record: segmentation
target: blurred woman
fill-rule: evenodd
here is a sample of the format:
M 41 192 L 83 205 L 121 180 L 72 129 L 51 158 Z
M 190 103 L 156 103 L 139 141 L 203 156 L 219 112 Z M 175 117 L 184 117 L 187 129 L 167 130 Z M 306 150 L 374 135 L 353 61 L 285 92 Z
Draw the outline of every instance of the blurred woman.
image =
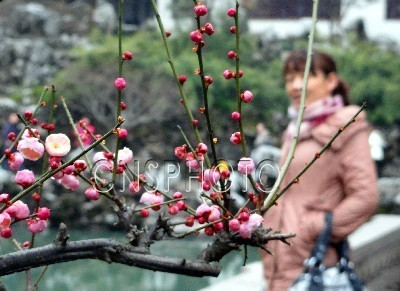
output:
M 344 240 L 374 213 L 377 205 L 378 196 L 376 171 L 371 156 L 368 142 L 369 126 L 366 120 L 366 116 L 363 111 L 350 126 L 340 134 L 329 149 L 300 178 L 299 183 L 293 185 L 278 201 L 278 206 L 274 206 L 265 214 L 265 225 L 284 232 L 296 232 L 296 237 L 291 240 L 292 247 L 280 242 L 271 242 L 266 246 L 273 251 L 274 257 L 263 252 L 264 274 L 270 291 L 288 289 L 303 270 L 303 261 L 309 257 L 317 237 L 323 229 L 326 212 L 333 212 L 332 243 Z M 335 61 L 330 55 L 317 51 L 312 54 L 311 68 L 306 91 L 305 110 L 298 138 L 298 144 L 292 161 L 283 182 L 283 186 L 295 177 L 300 171 L 333 136 L 336 132 L 350 120 L 360 108 L 349 104 L 347 85 L 338 77 Z M 285 83 L 285 88 L 291 103 L 288 113 L 291 120 L 283 136 L 281 165 L 285 161 L 295 130 L 301 95 L 303 78 L 307 55 L 302 50 L 290 53 L 284 64 L 283 72 Z M 331 267 L 338 262 L 334 248 L 330 247 L 325 258 L 324 264 Z

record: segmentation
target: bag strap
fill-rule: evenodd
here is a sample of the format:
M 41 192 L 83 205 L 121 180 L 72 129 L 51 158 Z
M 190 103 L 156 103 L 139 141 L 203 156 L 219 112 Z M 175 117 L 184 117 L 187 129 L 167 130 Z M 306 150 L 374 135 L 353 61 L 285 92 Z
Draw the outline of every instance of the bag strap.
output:
M 363 283 L 359 277 L 357 275 L 354 270 L 354 265 L 350 260 L 350 249 L 349 244 L 347 240 L 345 240 L 335 245 L 336 250 L 339 258 L 338 267 L 341 272 L 343 272 L 347 273 L 348 277 L 349 280 L 352 286 L 354 291 L 360 291 L 364 290 Z
M 329 240 L 331 233 L 333 216 L 332 212 L 328 212 L 325 216 L 325 226 L 324 228 L 318 237 L 315 245 L 312 250 L 310 258 L 305 261 L 305 272 L 310 273 L 310 282 L 309 291 L 319 291 L 323 290 L 323 285 L 322 272 L 324 268 L 322 263 L 329 246 Z M 350 260 L 350 248 L 347 240 L 346 240 L 334 245 L 335 246 L 339 261 L 338 266 L 340 271 L 346 272 L 354 291 L 363 291 L 363 283 L 356 274 L 353 269 L 353 264 Z
M 324 228 L 318 237 L 313 249 L 311 253 L 311 257 L 314 257 L 316 265 L 321 265 L 326 254 L 329 244 L 329 239 L 331 234 L 332 226 L 333 214 L 329 211 L 325 216 L 325 226 Z
M 305 272 L 310 274 L 310 282 L 309 291 L 318 291 L 323 290 L 322 267 L 322 263 L 328 248 L 329 244 L 329 238 L 331 233 L 332 225 L 333 214 L 330 212 L 328 212 L 325 217 L 325 226 L 324 228 L 318 237 L 316 243 L 313 248 L 310 258 L 305 261 Z

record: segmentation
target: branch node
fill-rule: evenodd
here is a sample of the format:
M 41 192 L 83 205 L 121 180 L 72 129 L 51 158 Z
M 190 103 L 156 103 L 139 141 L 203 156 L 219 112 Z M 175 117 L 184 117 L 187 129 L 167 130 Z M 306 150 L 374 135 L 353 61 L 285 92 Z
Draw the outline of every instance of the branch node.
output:
M 54 241 L 53 241 L 56 246 L 59 247 L 65 247 L 67 244 L 67 242 L 70 237 L 69 233 L 68 235 L 68 230 L 66 225 L 64 223 L 60 223 L 59 229 L 56 237 Z

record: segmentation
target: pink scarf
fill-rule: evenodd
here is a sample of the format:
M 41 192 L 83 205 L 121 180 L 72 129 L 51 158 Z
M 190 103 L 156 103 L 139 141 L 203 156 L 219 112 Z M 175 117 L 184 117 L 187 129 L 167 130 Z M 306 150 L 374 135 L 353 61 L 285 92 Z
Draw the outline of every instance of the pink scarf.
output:
M 344 107 L 344 103 L 342 97 L 339 95 L 335 95 L 335 96 L 322 99 L 316 101 L 307 106 L 304 112 L 298 139 L 299 141 L 310 137 L 312 129 L 324 121 L 328 117 L 340 109 Z M 295 133 L 298 113 L 298 109 L 293 108 L 291 105 L 288 109 L 288 114 L 291 120 L 285 132 L 285 139 L 292 139 Z

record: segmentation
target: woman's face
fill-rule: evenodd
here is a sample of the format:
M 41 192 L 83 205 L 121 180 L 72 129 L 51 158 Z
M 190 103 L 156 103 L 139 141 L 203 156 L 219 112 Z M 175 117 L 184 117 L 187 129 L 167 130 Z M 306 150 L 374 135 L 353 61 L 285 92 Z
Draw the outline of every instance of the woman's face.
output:
M 326 76 L 322 71 L 318 70 L 317 69 L 316 74 L 310 74 L 308 79 L 305 104 L 308 105 L 315 101 L 328 97 L 337 85 L 338 83 L 337 75 L 335 73 L 331 73 Z M 295 72 L 293 73 L 288 73 L 285 78 L 285 88 L 288 95 L 291 101 L 291 105 L 295 107 L 295 108 L 299 108 L 302 89 L 303 77 L 303 73 Z

